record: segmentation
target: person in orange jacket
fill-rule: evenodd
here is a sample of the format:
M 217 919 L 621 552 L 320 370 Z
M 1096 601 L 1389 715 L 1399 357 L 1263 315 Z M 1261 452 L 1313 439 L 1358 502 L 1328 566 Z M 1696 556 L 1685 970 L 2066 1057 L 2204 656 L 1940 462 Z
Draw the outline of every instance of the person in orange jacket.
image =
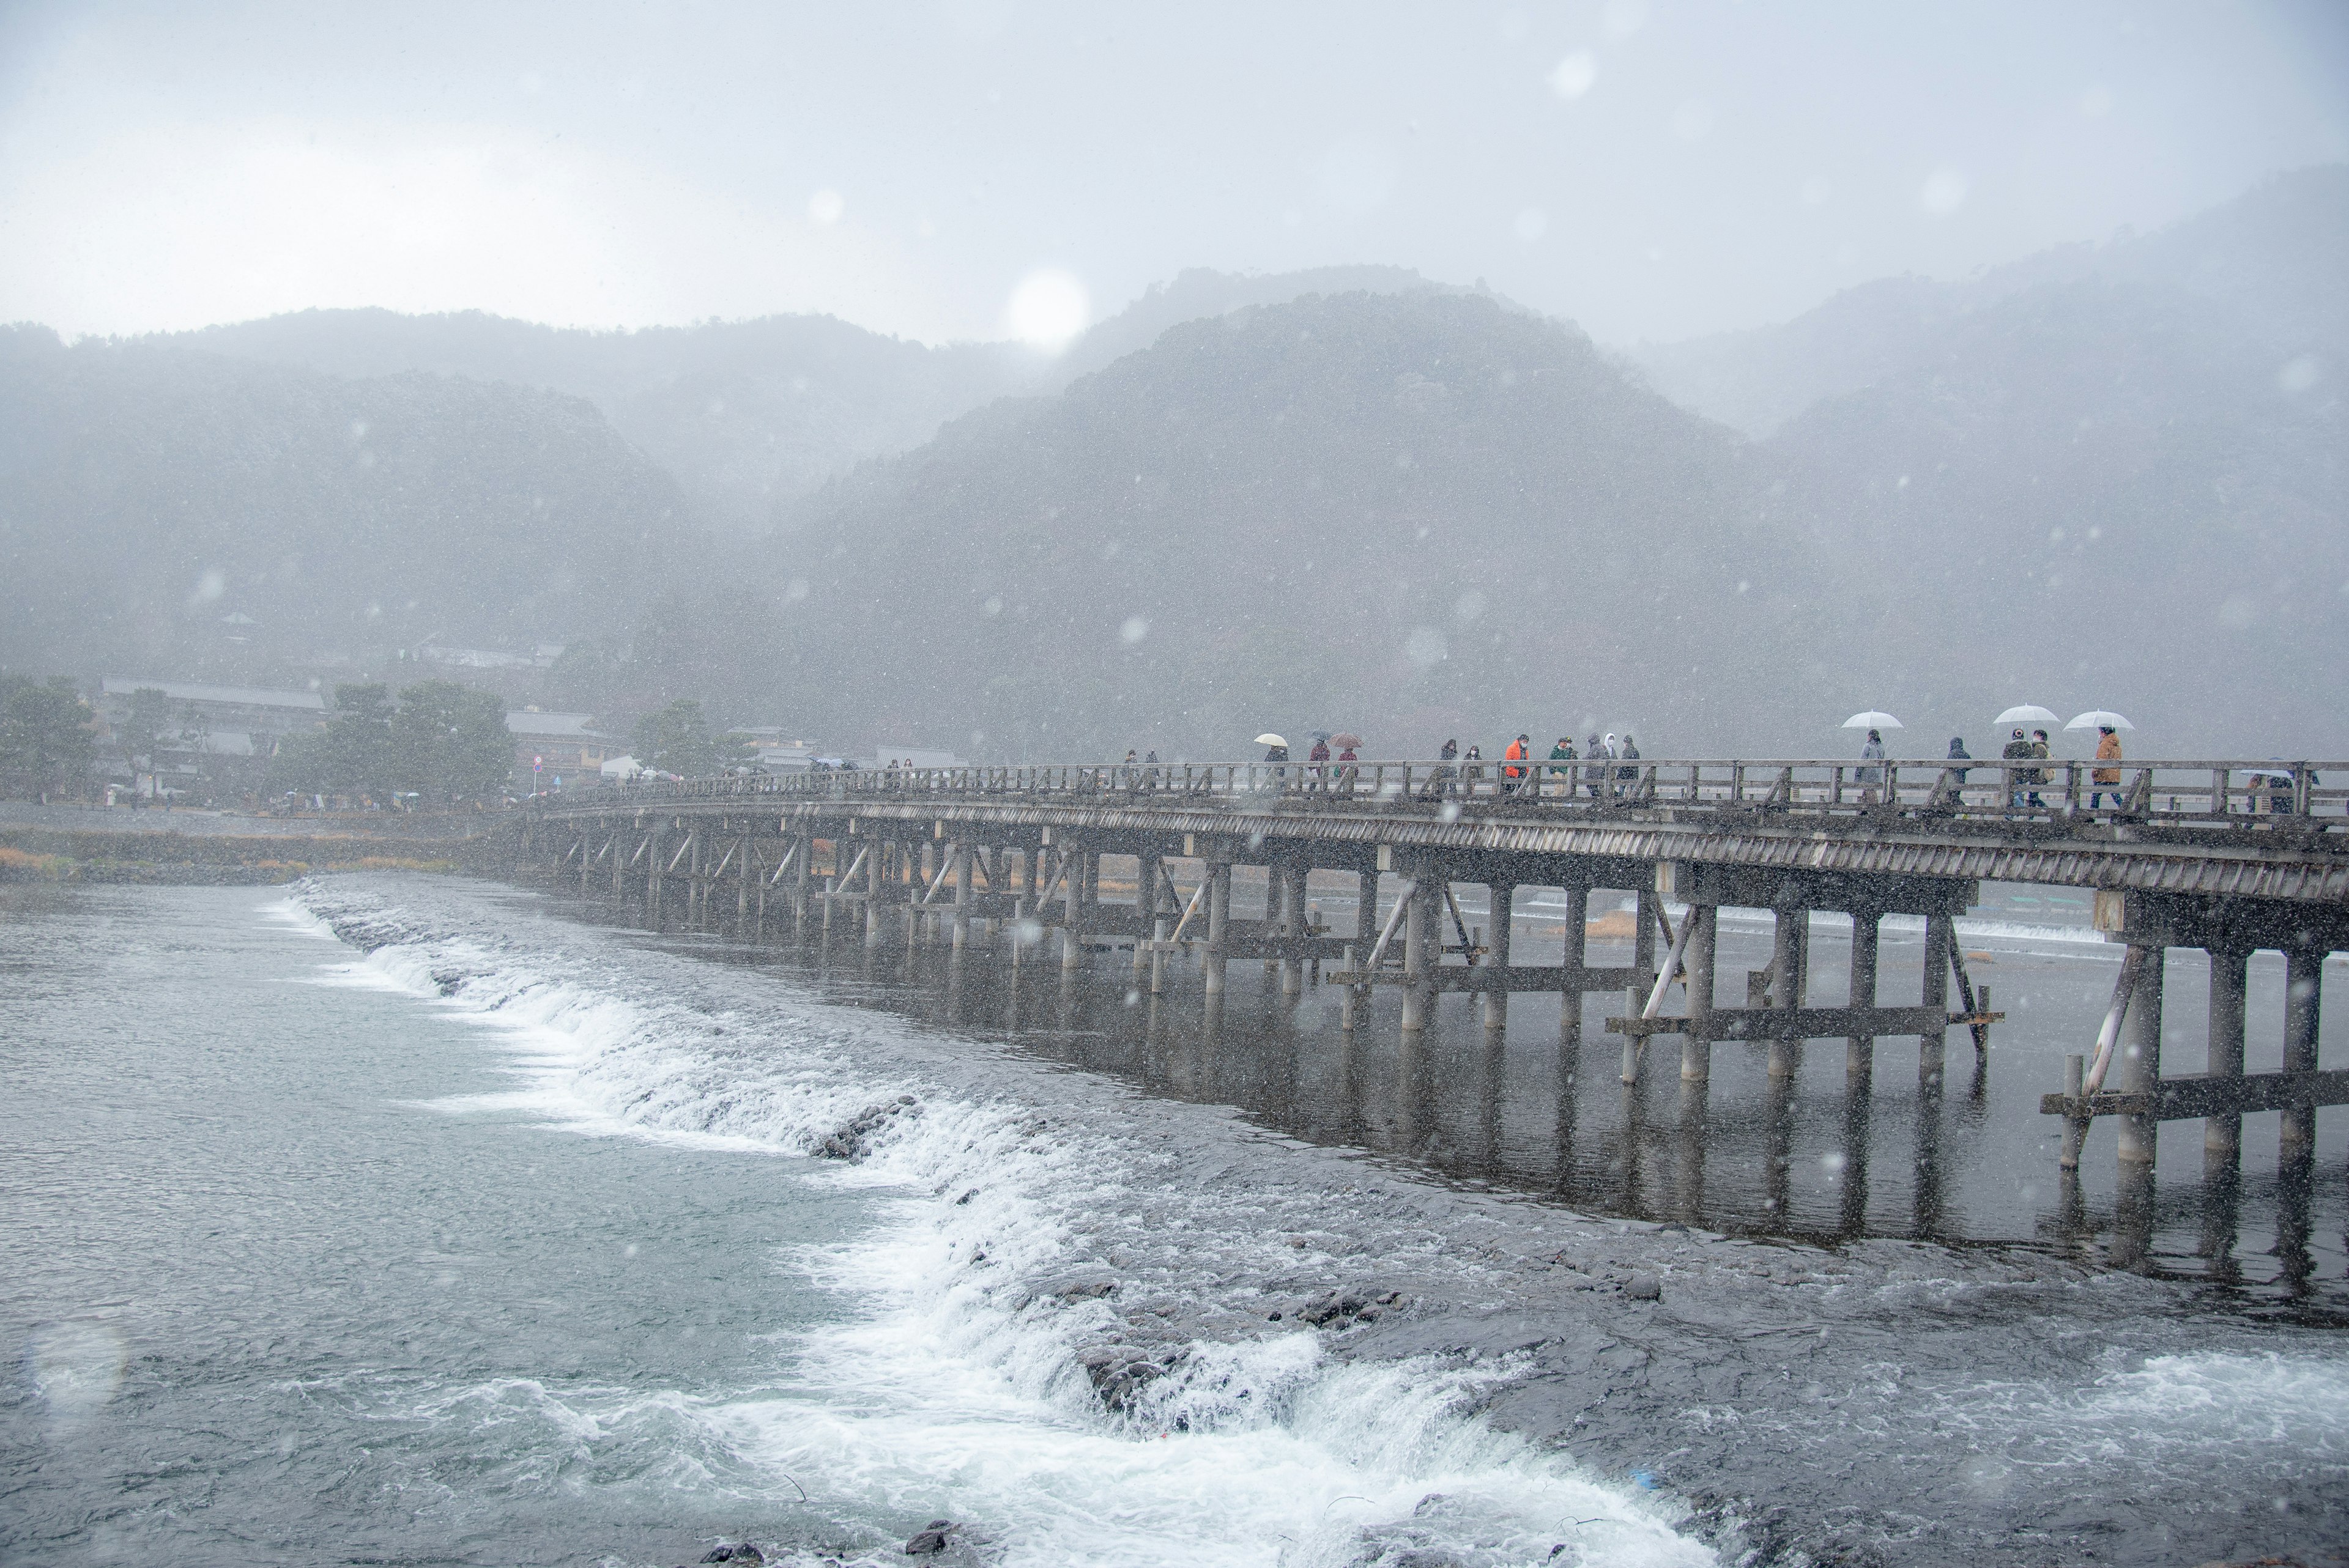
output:
M 1504 792 L 1514 792 L 1521 787 L 1529 770 L 1525 765 L 1529 756 L 1529 736 L 1522 732 L 1505 750 Z
M 2099 727 L 2099 737 L 2095 755 L 2097 762 L 2117 762 L 2123 758 L 2122 747 L 2113 726 Z M 2117 810 L 2125 803 L 2118 788 L 2120 781 L 2119 769 L 2099 767 L 2091 772 L 2091 786 L 2109 786 Z M 2095 810 L 2103 797 L 2103 789 L 2092 789 L 2090 809 Z

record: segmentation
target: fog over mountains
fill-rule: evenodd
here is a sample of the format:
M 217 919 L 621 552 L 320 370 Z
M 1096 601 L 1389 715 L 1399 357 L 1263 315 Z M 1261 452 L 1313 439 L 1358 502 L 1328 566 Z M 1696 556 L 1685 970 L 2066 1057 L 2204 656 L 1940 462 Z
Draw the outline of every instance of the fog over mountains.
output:
M 65 346 L 37 328 L 0 338 L 0 545 L 8 603 L 0 662 L 32 671 L 118 668 L 287 680 L 381 662 L 419 640 L 572 645 L 561 666 L 513 698 L 580 703 L 620 721 L 666 696 L 702 696 L 731 721 L 786 724 L 837 746 L 944 746 L 981 756 L 1232 755 L 1259 728 L 1360 727 L 1378 752 L 1428 754 L 1439 741 L 1632 728 L 1650 753 L 1839 751 L 1841 713 L 1881 705 L 1910 720 L 1903 750 L 1936 752 L 1952 731 L 1994 751 L 1982 720 L 2011 700 L 2129 712 L 2141 754 L 2349 750 L 2323 678 L 2349 648 L 2344 374 L 2349 344 L 2349 169 L 2292 175 L 2164 232 L 2049 253 L 1959 284 L 1899 278 L 1854 289 L 1782 327 L 1616 352 L 1495 298 L 1375 267 L 1268 278 L 1185 273 L 1050 360 L 1002 346 L 919 346 L 804 316 L 618 335 L 565 332 L 488 317 L 319 311 L 162 339 Z

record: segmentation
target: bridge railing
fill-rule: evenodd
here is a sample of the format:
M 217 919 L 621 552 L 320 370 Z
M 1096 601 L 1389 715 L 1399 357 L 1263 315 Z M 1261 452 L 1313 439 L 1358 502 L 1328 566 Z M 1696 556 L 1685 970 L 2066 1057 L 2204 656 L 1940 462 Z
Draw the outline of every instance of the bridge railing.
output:
M 2101 820 L 2282 826 L 2327 818 L 2349 827 L 2349 761 L 1974 759 L 1532 759 L 1460 760 L 1007 764 L 817 770 L 627 783 L 565 793 L 561 803 L 580 806 L 709 799 L 1042 798 L 1206 802 L 1359 810 L 1433 808 L 1607 813 L 1650 807 L 1841 815 L 1883 814 L 2014 820 Z

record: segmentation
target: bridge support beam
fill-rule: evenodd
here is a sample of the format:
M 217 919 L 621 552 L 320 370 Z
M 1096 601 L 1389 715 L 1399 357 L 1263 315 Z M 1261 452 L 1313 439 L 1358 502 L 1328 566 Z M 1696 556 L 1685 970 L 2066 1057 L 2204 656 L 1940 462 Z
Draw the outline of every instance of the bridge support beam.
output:
M 956 954 L 961 954 L 969 944 L 973 889 L 972 876 L 975 850 L 972 841 L 966 838 L 952 841 L 947 851 L 951 858 L 953 883 L 953 905 L 951 947 Z
M 1212 860 L 1207 862 L 1206 942 L 1202 962 L 1204 988 L 1212 1006 L 1220 1006 L 1226 982 L 1231 867 L 1227 861 Z
M 1943 1084 L 1947 1028 L 1947 997 L 1954 948 L 1954 923 L 1951 915 L 1936 913 L 1926 916 L 1921 1005 L 1943 1021 L 1929 1026 L 1920 1037 L 1919 1075 L 1920 1086 L 1929 1091 L 1938 1091 Z
M 1692 903 L 1685 918 L 1694 924 L 1686 942 L 1685 959 L 1688 991 L 1688 1026 L 1683 1040 L 1681 1077 L 1684 1085 L 1702 1085 L 1709 1082 L 1713 1038 L 1718 930 L 1717 905 Z
M 1852 929 L 1849 961 L 1848 1006 L 1873 1010 L 1878 1001 L 1878 975 L 1881 912 L 1872 907 L 1860 907 L 1851 912 Z M 1871 1088 L 1875 1038 L 1870 1033 L 1847 1036 L 1847 1089 L 1865 1097 Z
M 2132 1115 L 2118 1117 L 2117 1169 L 2113 1243 L 2108 1261 L 2118 1268 L 2144 1267 L 2149 1256 L 2158 1120 L 2152 1115 Z M 2125 1092 L 2150 1093 L 2158 1079 L 2163 1014 L 2165 946 L 2145 947 L 2140 972 L 2125 1012 L 2116 1046 L 2119 1085 Z
M 2315 1146 L 2315 1106 L 2312 1101 L 2284 1108 L 2280 1116 L 2277 1185 L 2278 1191 L 2277 1249 L 2288 1283 L 2296 1290 L 2303 1286 L 2310 1266 L 2308 1245 Z M 2323 953 L 2300 946 L 2287 948 L 2282 1069 L 2285 1074 L 2315 1074 L 2318 1061 Z
M 1565 906 L 1561 965 L 1566 976 L 1578 976 L 1587 966 L 1588 886 L 1574 882 L 1562 889 Z M 1584 989 L 1570 977 L 1561 984 L 1559 1035 L 1559 1051 L 1563 1072 L 1571 1074 L 1578 1059 L 1581 1042 Z
M 1063 896 L 1065 911 L 1061 957 L 1063 973 L 1076 971 L 1082 965 L 1084 954 L 1085 890 L 1095 858 L 1079 846 L 1064 847 L 1061 852 L 1065 866 Z
M 1405 911 L 1402 933 L 1405 982 L 1402 994 L 1402 1029 L 1408 1035 L 1419 1035 L 1431 1020 L 1436 995 L 1433 969 L 1443 907 L 1441 875 L 1431 865 L 1417 876 Z
M 1511 965 L 1515 883 L 1504 881 L 1487 884 L 1489 932 L 1486 940 L 1488 963 L 1504 976 Z M 1508 993 L 1506 986 L 1496 986 L 1483 995 L 1483 1021 L 1488 1032 L 1506 1029 L 1508 1007 Z
M 1309 864 L 1301 860 L 1278 863 L 1271 868 L 1278 897 L 1280 934 L 1292 942 L 1301 942 L 1307 934 Z M 1300 949 L 1285 954 L 1280 962 L 1281 993 L 1285 999 L 1294 1002 L 1302 996 L 1305 964 Z
M 1777 908 L 1774 913 L 1771 1005 L 1789 1012 L 1801 1006 L 1805 1000 L 1808 947 L 1808 909 L 1796 906 Z M 1768 1047 L 1767 1071 L 1774 1083 L 1791 1078 L 1798 1069 L 1802 1042 L 1788 1033 L 1773 1036 Z
M 2223 1274 L 2233 1244 L 2240 1180 L 2241 1111 L 2231 1110 L 2209 1116 L 2204 1121 L 2202 1211 L 2199 1251 Z M 2244 1076 L 2249 949 L 2222 944 L 2208 949 L 2209 968 L 2206 1076 L 2213 1079 L 2240 1081 Z
M 1162 939 L 1165 934 L 1160 929 L 1161 898 L 1159 885 L 1162 863 L 1155 851 L 1146 849 L 1136 855 L 1136 880 L 1135 910 L 1140 930 L 1151 941 Z M 1142 942 L 1135 943 L 1132 957 L 1132 976 L 1138 988 L 1146 974 L 1155 971 L 1155 954 Z

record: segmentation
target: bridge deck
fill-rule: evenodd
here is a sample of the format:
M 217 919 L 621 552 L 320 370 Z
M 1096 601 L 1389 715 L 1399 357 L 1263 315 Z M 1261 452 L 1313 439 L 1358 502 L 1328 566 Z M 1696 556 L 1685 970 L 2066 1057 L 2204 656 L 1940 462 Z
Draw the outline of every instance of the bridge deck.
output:
M 808 825 L 843 816 L 1019 830 L 1058 828 L 1103 835 L 1180 835 L 1460 852 L 1706 864 L 1857 875 L 2043 883 L 2097 890 L 2349 903 L 2349 790 L 2321 780 L 2349 774 L 2349 763 L 2155 762 L 2120 765 L 2124 784 L 2097 783 L 2094 763 L 1968 763 L 1963 783 L 1946 764 L 1888 763 L 1879 781 L 1848 762 L 1761 761 L 1535 763 L 1524 780 L 1508 780 L 1488 761 L 1477 778 L 1427 763 L 1045 766 L 846 771 L 620 785 L 541 798 L 533 811 L 545 820 L 670 812 L 680 816 L 776 815 L 780 825 Z M 2008 777 L 2044 769 L 2047 782 Z

